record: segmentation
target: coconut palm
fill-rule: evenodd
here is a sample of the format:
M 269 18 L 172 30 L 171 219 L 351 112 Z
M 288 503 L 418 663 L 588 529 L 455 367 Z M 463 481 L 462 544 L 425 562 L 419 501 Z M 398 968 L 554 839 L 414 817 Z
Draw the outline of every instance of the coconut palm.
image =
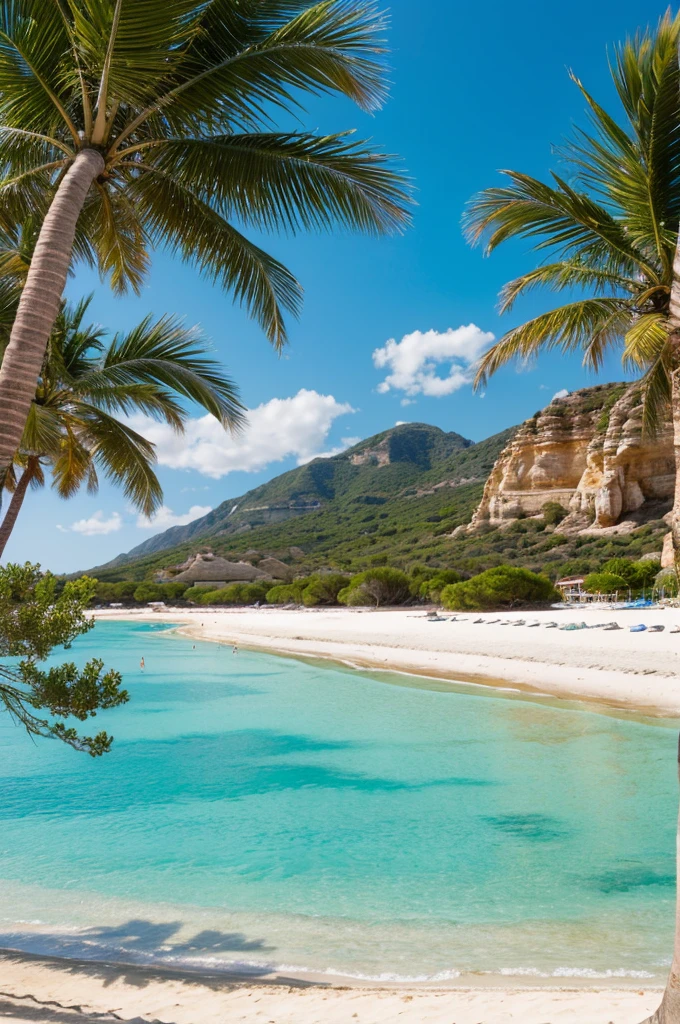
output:
M 385 96 L 382 34 L 385 22 L 368 0 L 61 0 L 15 0 L 0 7 L 0 226 L 8 227 L 36 216 L 42 228 L 0 373 L 0 470 L 9 465 L 19 444 L 72 258 L 95 264 L 118 291 L 142 286 L 153 246 L 178 254 L 236 297 L 259 322 L 278 349 L 287 341 L 283 314 L 300 308 L 301 288 L 291 272 L 242 234 L 241 226 L 265 230 L 327 228 L 334 223 L 377 234 L 398 230 L 408 221 L 409 187 L 379 151 L 342 133 L 323 136 L 304 131 L 276 130 L 276 117 L 299 117 L 301 94 L 338 93 L 373 111 Z
M 509 238 L 527 237 L 546 262 L 506 285 L 501 294 L 501 313 L 510 312 L 518 298 L 538 287 L 571 292 L 571 301 L 510 329 L 480 360 L 476 381 L 479 386 L 509 360 L 530 358 L 545 348 L 582 353 L 585 367 L 600 370 L 607 350 L 620 348 L 625 368 L 644 371 L 645 426 L 652 430 L 671 400 L 675 368 L 680 365 L 673 336 L 673 266 L 680 219 L 680 75 L 678 61 L 679 17 L 664 16 L 656 32 L 639 36 L 617 49 L 611 69 L 623 109 L 623 124 L 610 115 L 578 84 L 589 106 L 591 130 L 578 132 L 561 150 L 569 177 L 553 174 L 553 185 L 518 172 L 506 171 L 510 185 L 481 192 L 471 201 L 466 216 L 466 231 L 473 244 L 485 240 L 487 253 Z M 676 420 L 680 425 L 680 391 L 673 402 Z
M 181 433 L 188 415 L 181 398 L 197 403 L 228 427 L 237 427 L 243 415 L 235 387 L 208 354 L 197 330 L 186 330 L 175 317 L 146 318 L 129 333 L 116 335 L 107 346 L 103 329 L 84 323 L 90 299 L 62 307 L 50 337 L 36 392 L 7 483 L 13 493 L 0 528 L 0 557 L 3 552 L 29 488 L 42 488 L 49 472 L 56 492 L 68 499 L 85 485 L 90 493 L 96 492 L 100 472 L 121 487 L 131 504 L 149 517 L 162 505 L 163 491 L 154 471 L 155 447 L 125 420 L 137 412 L 164 421 Z
M 518 298 L 538 287 L 571 293 L 569 302 L 510 329 L 481 359 L 476 378 L 478 386 L 512 358 L 529 359 L 544 349 L 583 353 L 583 365 L 598 371 L 608 350 L 620 350 L 625 368 L 643 373 L 644 421 L 646 430 L 655 430 L 670 404 L 676 439 L 680 438 L 680 76 L 678 57 L 680 18 L 665 15 L 655 32 L 642 34 L 616 49 L 611 69 L 624 116 L 616 118 L 603 109 L 576 79 L 589 108 L 590 128 L 579 132 L 560 149 L 567 169 L 549 184 L 515 171 L 506 171 L 509 185 L 483 191 L 472 200 L 466 215 L 466 230 L 472 243 L 484 241 L 488 253 L 510 238 L 528 238 L 545 261 L 504 287 L 501 296 L 501 312 L 509 312 Z M 680 903 L 675 953 L 663 1004 L 647 1024 L 680 1024 Z M 680 445 L 676 442 L 677 481 L 671 525 L 676 555 L 680 550 Z

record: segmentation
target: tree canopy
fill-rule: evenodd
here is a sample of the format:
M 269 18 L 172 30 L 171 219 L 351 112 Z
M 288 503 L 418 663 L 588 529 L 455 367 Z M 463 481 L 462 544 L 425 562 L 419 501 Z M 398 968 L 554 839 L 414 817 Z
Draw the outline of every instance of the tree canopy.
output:
M 98 711 L 114 708 L 128 701 L 128 692 L 122 689 L 120 673 L 112 670 L 105 671 L 101 659 L 92 659 L 80 670 L 71 662 L 45 668 L 39 667 L 56 647 L 70 648 L 75 639 L 93 628 L 95 622 L 84 614 L 95 591 L 96 581 L 85 577 L 66 583 L 60 591 L 57 579 L 49 573 L 42 573 L 39 566 L 27 563 L 23 565 L 10 564 L 0 568 L 0 705 L 32 735 L 58 739 L 74 748 L 96 757 L 109 751 L 113 738 L 103 730 L 92 736 L 81 735 L 75 727 L 61 720 L 71 717 L 83 722 L 96 715 Z M 49 714 L 52 719 L 41 717 L 41 712 Z

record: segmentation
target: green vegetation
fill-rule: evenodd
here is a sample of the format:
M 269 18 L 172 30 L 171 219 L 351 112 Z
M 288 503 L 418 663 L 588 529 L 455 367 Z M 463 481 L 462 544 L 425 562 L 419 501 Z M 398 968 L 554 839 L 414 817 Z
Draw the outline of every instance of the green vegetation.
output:
M 73 717 L 82 722 L 96 715 L 97 711 L 116 707 L 128 701 L 128 693 L 120 687 L 121 677 L 116 671 L 104 672 L 103 662 L 95 658 L 79 670 L 71 661 L 45 670 L 38 667 L 56 647 L 70 648 L 74 639 L 90 630 L 95 622 L 83 614 L 93 596 L 96 582 L 85 577 L 66 583 L 60 591 L 59 581 L 49 573 L 42 573 L 39 566 L 28 563 L 22 565 L 10 564 L 0 568 L 0 703 L 15 721 L 24 726 L 30 735 L 57 739 L 96 758 L 109 751 L 113 738 L 102 731 L 93 736 L 80 735 L 74 727 L 39 717 L 39 711 L 59 719 Z
M 3 481 L 20 442 L 70 266 L 79 259 L 95 267 L 117 292 L 141 291 L 155 250 L 164 249 L 191 263 L 211 281 L 228 292 L 256 319 L 277 350 L 286 344 L 286 312 L 296 316 L 302 302 L 302 286 L 287 269 L 241 231 L 328 229 L 336 225 L 374 235 L 397 233 L 410 223 L 411 184 L 380 149 L 346 131 L 326 135 L 300 129 L 305 98 L 328 92 L 347 98 L 368 112 L 379 108 L 386 96 L 383 23 L 371 2 L 269 3 L 68 2 L 33 0 L 3 6 L 0 105 L 4 181 L 10 183 L 11 201 L 3 197 L 3 224 L 39 223 L 43 259 L 32 264 L 0 370 L 0 477 Z
M 344 573 L 357 573 L 382 562 L 407 570 L 414 564 L 425 564 L 434 569 L 458 565 L 458 551 L 451 555 L 451 531 L 471 519 L 493 464 L 514 431 L 509 430 L 474 445 L 459 435 L 422 424 L 408 424 L 386 431 L 337 456 L 313 462 L 286 473 L 240 497 L 225 502 L 203 519 L 172 531 L 175 543 L 171 548 L 165 535 L 154 537 L 111 564 L 91 570 L 102 581 L 112 582 L 128 578 L 144 581 L 172 564 L 179 564 L 206 543 L 216 554 L 235 561 L 249 549 L 263 550 L 293 565 L 300 573 L 310 574 L 319 568 Z M 372 460 L 373 451 L 384 451 L 397 460 L 383 466 Z M 290 558 L 291 545 L 305 552 L 304 560 Z
M 544 503 L 541 510 L 544 522 L 548 525 L 556 526 L 566 518 L 569 513 L 559 502 L 553 501 L 549 501 Z
M 439 603 L 442 591 L 447 586 L 461 581 L 461 574 L 455 570 L 439 570 L 419 584 L 417 591 L 420 597 L 434 603 Z
M 376 607 L 405 604 L 410 598 L 410 579 L 405 573 L 397 569 L 386 567 L 380 567 L 355 575 L 350 581 L 348 585 L 338 593 L 338 602 L 347 605 L 371 605 Z
M 644 430 L 654 432 L 671 407 L 676 434 L 680 426 L 680 404 L 671 384 L 680 367 L 672 310 L 680 304 L 680 284 L 673 268 L 679 251 L 677 187 L 677 169 L 680 164 L 680 64 L 678 58 L 680 16 L 668 10 L 655 29 L 636 34 L 617 48 L 609 67 L 621 108 L 611 115 L 574 79 L 589 108 L 589 128 L 576 131 L 559 149 L 566 173 L 554 174 L 550 184 L 515 171 L 506 171 L 506 185 L 484 190 L 472 199 L 467 212 L 467 235 L 472 244 L 483 243 L 488 253 L 507 240 L 528 239 L 541 260 L 535 268 L 505 285 L 501 293 L 501 312 L 510 311 L 518 298 L 538 287 L 569 295 L 569 301 L 512 328 L 482 357 L 475 383 L 481 387 L 501 367 L 517 357 L 523 361 L 545 350 L 581 351 L 584 365 L 598 372 L 611 348 L 620 350 L 624 367 L 643 373 L 640 397 Z M 680 557 L 680 507 L 674 507 L 671 525 L 676 556 Z M 597 428 L 607 430 L 611 407 L 603 409 Z
M 627 591 L 628 585 L 625 579 L 621 576 L 613 572 L 607 571 L 602 571 L 597 573 L 592 573 L 586 576 L 583 585 L 584 590 L 591 594 L 613 594 Z
M 215 590 L 209 590 L 206 586 L 201 587 L 195 586 L 185 592 L 184 598 L 191 603 L 202 605 L 222 605 L 245 606 L 263 603 L 266 599 L 268 591 L 273 587 L 271 583 L 258 583 L 237 583 Z
M 443 605 L 450 610 L 477 610 L 496 609 L 521 605 L 532 606 L 549 604 L 561 600 L 561 596 L 549 579 L 526 569 L 509 566 L 500 566 L 484 572 L 466 581 L 453 584 L 444 588 L 441 596 Z
M 131 427 L 127 417 L 137 413 L 151 415 L 181 433 L 189 414 L 178 399 L 189 399 L 217 418 L 225 428 L 240 424 L 242 407 L 235 388 L 218 363 L 209 357 L 207 345 L 195 328 L 188 331 L 177 318 L 163 317 L 156 321 L 148 317 L 126 334 L 117 335 L 107 345 L 103 328 L 84 322 L 90 299 L 74 305 L 63 305 L 51 334 L 41 372 L 40 380 L 7 482 L 13 494 L 0 528 L 0 557 L 5 547 L 30 488 L 43 487 L 49 474 L 54 488 L 62 498 L 71 498 L 85 485 L 90 493 L 97 492 L 101 472 L 121 488 L 134 507 L 149 517 L 162 505 L 163 491 L 154 469 L 156 458 L 153 444 Z M 0 293 L 0 352 L 3 344 L 2 324 L 13 322 L 29 260 L 22 263 L 22 253 L 13 253 L 17 239 L 3 237 L 0 231 L 0 250 L 12 253 L 15 281 L 5 273 L 6 286 Z

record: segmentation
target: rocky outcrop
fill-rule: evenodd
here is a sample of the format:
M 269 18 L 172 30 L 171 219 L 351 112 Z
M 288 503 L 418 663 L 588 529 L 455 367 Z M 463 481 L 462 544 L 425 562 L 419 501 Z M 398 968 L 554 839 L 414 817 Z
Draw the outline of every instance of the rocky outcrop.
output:
M 659 503 L 671 499 L 674 491 L 675 473 L 672 428 L 668 421 L 653 438 L 644 434 L 642 422 L 642 403 L 639 385 L 611 384 L 581 390 L 554 400 L 544 409 L 522 425 L 497 461 L 487 482 L 482 500 L 469 527 L 474 531 L 484 524 L 499 525 L 523 516 L 540 514 L 546 502 L 560 503 L 570 514 L 559 530 L 614 527 L 628 515 L 643 513 L 647 504 L 659 515 Z

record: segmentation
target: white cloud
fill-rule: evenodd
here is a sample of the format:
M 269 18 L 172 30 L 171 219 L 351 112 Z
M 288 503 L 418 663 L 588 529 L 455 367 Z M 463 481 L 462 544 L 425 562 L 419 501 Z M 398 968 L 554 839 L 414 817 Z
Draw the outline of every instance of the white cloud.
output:
M 186 514 L 175 514 L 169 506 L 162 505 L 155 515 L 149 518 L 141 514 L 137 517 L 136 526 L 141 529 L 165 530 L 173 526 L 185 525 L 211 512 L 213 507 L 196 505 L 192 506 Z
M 324 451 L 323 447 L 335 419 L 355 411 L 350 404 L 337 401 L 332 395 L 322 395 L 313 390 L 301 389 L 295 396 L 284 399 L 273 399 L 248 412 L 246 424 L 241 434 L 235 437 L 224 431 L 216 419 L 209 415 L 189 420 L 184 435 L 178 435 L 167 426 L 140 415 L 130 418 L 131 425 L 156 445 L 156 453 L 159 464 L 175 469 L 195 470 L 216 480 L 234 471 L 254 472 L 290 456 L 295 456 L 300 465 Z
M 382 348 L 374 349 L 373 362 L 377 369 L 388 369 L 388 376 L 377 386 L 378 393 L 386 393 L 393 389 L 402 391 L 410 396 L 421 394 L 432 397 L 447 396 L 472 381 L 473 367 L 484 350 L 495 340 L 493 334 L 481 331 L 476 325 L 470 324 L 442 332 L 431 330 L 426 332 L 416 331 L 406 335 L 398 342 L 394 339 L 389 339 Z M 436 371 L 441 364 L 448 366 L 448 372 L 443 376 L 439 376 Z
M 105 535 L 119 530 L 123 527 L 123 522 L 122 518 L 118 512 L 114 512 L 108 519 L 104 519 L 104 512 L 98 509 L 90 518 L 78 520 L 70 525 L 70 527 L 64 527 L 59 523 L 56 528 L 63 532 L 75 532 L 85 536 L 90 536 Z
M 553 395 L 551 401 L 563 398 L 568 397 L 569 393 L 568 389 L 561 389 Z

